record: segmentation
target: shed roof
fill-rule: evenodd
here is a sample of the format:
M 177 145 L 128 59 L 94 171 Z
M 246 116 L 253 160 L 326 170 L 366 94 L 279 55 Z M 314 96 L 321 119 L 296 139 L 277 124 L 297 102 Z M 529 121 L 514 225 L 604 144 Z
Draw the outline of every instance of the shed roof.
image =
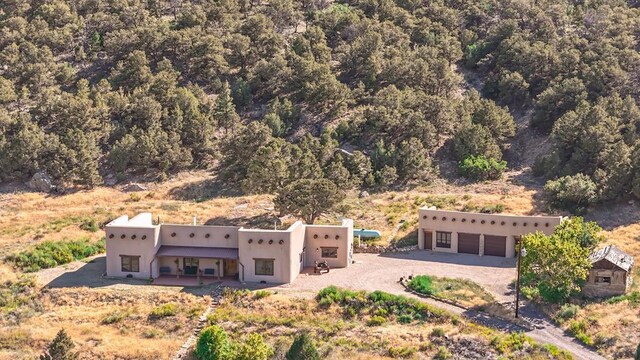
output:
M 630 270 L 634 262 L 634 258 L 620 249 L 614 245 L 609 245 L 605 247 L 597 250 L 593 252 L 589 255 L 589 260 L 593 263 L 597 262 L 604 259 L 626 271 Z
M 182 257 L 205 258 L 228 259 L 238 259 L 238 248 L 232 248 L 208 247 L 178 246 L 162 245 L 159 249 L 156 254 L 157 257 Z

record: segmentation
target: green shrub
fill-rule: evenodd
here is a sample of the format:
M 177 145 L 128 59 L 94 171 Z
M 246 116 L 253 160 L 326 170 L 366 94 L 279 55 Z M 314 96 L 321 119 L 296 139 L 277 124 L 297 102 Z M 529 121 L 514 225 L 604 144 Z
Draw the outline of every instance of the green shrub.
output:
M 556 320 L 560 322 L 562 322 L 574 317 L 580 309 L 581 308 L 577 305 L 571 304 L 564 304 L 560 309 L 556 315 Z
M 96 232 L 99 230 L 99 226 L 96 220 L 92 218 L 85 218 L 87 219 L 83 219 L 79 226 L 81 228 L 80 229 L 91 232 Z
M 552 206 L 557 208 L 580 213 L 585 211 L 587 207 L 594 203 L 598 200 L 597 193 L 597 186 L 589 176 L 582 174 L 577 174 L 572 176 L 565 176 L 555 180 L 551 180 L 546 183 L 544 187 L 544 191 L 548 200 Z
M 409 283 L 408 286 L 412 289 L 422 294 L 429 295 L 433 295 L 434 293 L 433 285 L 433 281 L 431 277 L 426 275 L 419 275 L 413 277 Z
M 635 360 L 640 360 L 640 344 L 639 344 L 635 352 L 634 359 Z
M 320 356 L 315 346 L 307 333 L 304 332 L 296 336 L 291 346 L 286 354 L 286 360 L 320 360 Z
M 265 290 L 259 290 L 254 293 L 254 299 L 258 300 L 269 296 L 273 293 L 270 292 Z
M 443 328 L 438 327 L 434 327 L 431 332 L 430 336 L 433 337 L 443 337 L 445 336 L 445 332 Z
M 413 347 L 391 347 L 388 351 L 389 356 L 393 358 L 409 358 L 414 356 L 417 350 Z
M 82 238 L 80 239 L 71 241 L 67 240 L 59 241 L 46 241 L 35 246 L 27 250 L 8 256 L 7 260 L 19 268 L 26 272 L 34 272 L 42 269 L 49 268 L 64 264 L 91 256 L 105 251 L 105 243 L 104 239 L 94 243 L 89 238 Z
M 151 328 L 143 331 L 142 334 L 144 338 L 150 339 L 159 337 L 161 334 L 161 333 L 158 329 L 152 328 Z
M 442 346 L 441 345 L 438 349 L 437 353 L 434 355 L 434 359 L 439 360 L 444 360 L 452 358 L 452 354 L 451 353 L 446 347 Z
M 397 320 L 399 320 L 397 321 L 404 324 L 408 324 L 412 322 L 413 321 L 413 317 L 412 316 L 407 314 L 402 314 L 404 315 L 400 315 Z
M 196 345 L 195 353 L 198 359 L 203 360 L 234 360 L 236 356 L 232 343 L 230 342 L 226 333 L 219 325 L 212 325 L 202 330 L 199 335 Z
M 530 339 L 523 333 L 514 333 L 516 332 L 505 335 L 500 335 L 493 337 L 491 341 L 491 345 L 502 354 L 512 351 L 517 350 L 521 350 L 525 348 L 525 343 L 531 343 Z
M 364 313 L 372 314 L 377 311 L 379 314 L 384 313 L 380 309 L 384 309 L 385 316 L 394 316 L 399 317 L 403 315 L 410 315 L 413 319 L 420 320 L 443 321 L 449 318 L 448 314 L 443 310 L 435 308 L 416 299 L 411 299 L 404 296 L 395 295 L 379 291 L 375 291 L 368 294 L 363 291 L 356 291 L 341 289 L 334 286 L 330 286 L 320 291 L 316 299 L 319 304 L 335 304 L 341 306 L 345 309 L 353 309 L 348 311 L 350 315 L 355 316 Z
M 106 316 L 102 319 L 101 323 L 106 325 L 111 324 L 118 323 L 122 321 L 127 318 L 130 314 L 129 310 L 118 310 Z
M 167 303 L 152 309 L 150 315 L 155 318 L 174 316 L 177 314 L 177 307 L 175 304 L 171 303 Z
M 579 321 L 575 320 L 570 323 L 568 330 L 572 335 L 585 344 L 589 346 L 593 346 L 593 339 L 586 333 L 587 329 L 587 323 L 583 320 Z
M 10 280 L 6 281 L 0 285 L 0 312 L 7 311 L 12 311 L 20 307 L 35 303 L 38 293 L 35 291 L 36 283 L 35 277 L 23 275 L 16 280 Z
M 473 156 L 473 155 L 464 159 L 459 165 L 458 169 L 460 175 L 474 181 L 495 180 L 500 179 L 503 173 L 506 170 L 507 162 L 502 160 L 497 160 L 493 158 L 488 158 L 484 156 Z
M 266 360 L 272 357 L 274 353 L 274 349 L 270 346 L 264 342 L 262 335 L 256 333 L 252 333 L 247 336 L 242 343 L 238 344 L 236 353 L 235 360 Z
M 387 320 L 383 317 L 378 315 L 374 315 L 367 321 L 367 325 L 370 326 L 378 326 L 384 324 L 386 321 Z
M 626 294 L 613 297 L 607 300 L 607 303 L 612 304 L 618 303 L 624 301 L 628 301 L 629 303 L 630 304 L 635 305 L 640 304 L 640 291 L 633 291 L 633 292 Z

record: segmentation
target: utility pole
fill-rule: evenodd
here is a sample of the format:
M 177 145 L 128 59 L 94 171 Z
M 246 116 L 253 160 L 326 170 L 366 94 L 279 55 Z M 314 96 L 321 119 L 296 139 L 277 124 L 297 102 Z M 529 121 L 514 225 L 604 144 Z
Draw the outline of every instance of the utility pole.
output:
M 523 238 L 520 238 L 518 242 L 517 266 L 517 270 L 516 291 L 515 316 L 515 318 L 518 318 L 519 314 L 519 308 L 520 286 L 521 264 L 521 258 L 523 255 Z

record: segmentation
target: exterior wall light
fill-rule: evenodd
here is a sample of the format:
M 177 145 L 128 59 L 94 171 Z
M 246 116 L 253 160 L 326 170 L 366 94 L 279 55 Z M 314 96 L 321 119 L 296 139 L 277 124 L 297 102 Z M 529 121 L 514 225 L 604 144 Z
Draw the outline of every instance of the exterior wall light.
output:
M 265 241 L 263 239 L 259 239 L 258 242 L 260 244 L 261 244 Z
M 327 234 L 325 234 L 324 238 L 327 239 L 329 238 L 329 235 Z
M 432 220 L 436 221 L 434 220 L 437 220 L 437 218 L 438 217 L 434 216 L 433 215 Z
M 194 233 L 190 233 L 189 237 L 192 238 L 196 235 Z
M 229 234 L 225 234 L 224 238 L 227 239 L 231 236 Z
M 176 234 L 174 231 L 172 234 L 171 232 L 171 237 L 175 237 L 176 235 Z
M 113 233 L 109 235 L 110 240 L 111 239 L 114 238 L 114 234 Z
M 142 240 L 144 240 L 148 237 L 145 235 L 144 235 L 142 236 Z
M 132 240 L 137 238 L 137 237 L 135 234 L 131 236 L 131 238 Z
M 127 236 L 124 234 L 123 234 L 121 235 L 121 239 L 123 239 Z
M 314 239 L 317 239 L 318 237 L 317 233 L 316 235 L 315 233 L 313 236 Z
M 485 220 L 481 220 L 481 224 L 485 224 L 486 221 Z
M 336 235 L 335 238 L 337 240 L 341 237 L 338 235 Z
M 281 239 L 280 241 L 279 239 L 279 243 L 281 246 L 284 242 L 285 241 Z
M 273 244 L 274 241 L 271 239 L 269 241 L 270 246 L 272 244 Z
M 253 241 L 254 240 L 250 238 L 248 241 L 248 242 L 250 245 Z
M 205 238 L 210 238 L 210 234 L 208 232 L 206 235 L 205 233 Z

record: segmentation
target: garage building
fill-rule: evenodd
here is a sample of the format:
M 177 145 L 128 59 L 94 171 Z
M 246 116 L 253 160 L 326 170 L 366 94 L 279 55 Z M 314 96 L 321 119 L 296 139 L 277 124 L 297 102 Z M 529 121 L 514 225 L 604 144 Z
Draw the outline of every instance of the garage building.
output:
M 419 210 L 418 248 L 427 250 L 445 252 L 493 256 L 511 258 L 515 256 L 516 244 L 522 235 L 539 231 L 547 235 L 552 234 L 556 226 L 560 224 L 563 218 L 559 216 L 525 216 L 498 214 L 490 214 L 439 210 L 434 207 L 426 207 Z

